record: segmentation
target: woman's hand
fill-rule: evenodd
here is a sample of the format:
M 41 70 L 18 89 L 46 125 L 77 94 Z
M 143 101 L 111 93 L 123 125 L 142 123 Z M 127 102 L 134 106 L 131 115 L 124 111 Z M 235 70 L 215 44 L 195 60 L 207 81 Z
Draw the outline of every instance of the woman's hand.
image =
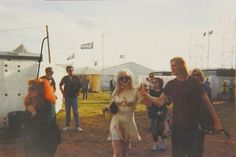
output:
M 138 92 L 139 96 L 144 97 L 148 94 L 147 93 L 145 85 L 141 84 L 138 89 Z
M 34 106 L 33 105 L 29 105 L 28 104 L 27 109 L 32 115 L 35 115 L 36 114 L 36 110 Z
M 138 88 L 139 101 L 144 104 L 149 106 L 150 105 L 150 101 L 146 98 L 147 96 L 146 86 L 143 84 L 141 84 Z
M 218 119 L 215 123 L 214 121 L 214 128 L 216 132 L 219 132 L 223 130 L 221 123 Z

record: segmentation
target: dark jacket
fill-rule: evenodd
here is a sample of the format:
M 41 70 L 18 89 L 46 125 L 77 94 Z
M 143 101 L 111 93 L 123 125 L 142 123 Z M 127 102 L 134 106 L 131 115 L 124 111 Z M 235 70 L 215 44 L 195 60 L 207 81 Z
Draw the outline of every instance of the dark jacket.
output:
M 24 134 L 24 146 L 26 154 L 26 156 L 34 157 L 39 156 L 43 156 L 41 157 L 48 156 L 53 156 L 57 148 L 57 146 L 61 141 L 61 136 L 56 120 L 55 106 L 49 103 L 45 102 L 38 107 L 36 109 L 36 115 L 32 116 L 32 114 L 27 110 L 25 111 L 24 122 L 25 129 Z

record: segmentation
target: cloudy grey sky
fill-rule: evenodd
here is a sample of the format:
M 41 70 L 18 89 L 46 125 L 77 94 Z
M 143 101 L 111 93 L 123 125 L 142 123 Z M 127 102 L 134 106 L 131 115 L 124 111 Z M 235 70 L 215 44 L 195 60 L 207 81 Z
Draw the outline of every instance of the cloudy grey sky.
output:
M 102 59 L 105 67 L 131 61 L 135 62 L 156 70 L 169 70 L 169 60 L 175 56 L 182 56 L 188 61 L 191 67 L 196 67 L 205 68 L 207 63 L 206 57 L 208 50 L 208 36 L 203 37 L 203 33 L 212 30 L 214 34 L 210 35 L 209 64 L 210 68 L 220 67 L 222 63 L 222 51 L 225 52 L 224 60 L 230 62 L 232 57 L 228 57 L 231 52 L 236 49 L 235 39 L 236 33 L 236 1 L 234 0 L 133 0 L 72 0 L 74 1 L 62 0 L 58 1 L 54 0 L 0 0 L 0 51 L 8 50 L 12 50 L 20 44 L 23 43 L 30 51 L 39 53 L 42 39 L 46 36 L 45 31 L 45 25 L 49 25 L 50 43 L 52 57 L 53 62 L 58 63 L 70 64 L 72 62 L 80 67 L 85 66 L 93 66 L 94 61 L 98 61 L 98 68 L 102 68 Z M 94 49 L 90 50 L 80 50 L 80 44 L 94 41 Z M 73 53 L 76 53 L 76 59 L 68 61 L 65 59 Z M 103 37 L 103 60 L 102 57 L 102 35 Z M 121 55 L 126 55 L 125 59 L 118 58 Z M 46 48 L 44 52 L 46 57 Z

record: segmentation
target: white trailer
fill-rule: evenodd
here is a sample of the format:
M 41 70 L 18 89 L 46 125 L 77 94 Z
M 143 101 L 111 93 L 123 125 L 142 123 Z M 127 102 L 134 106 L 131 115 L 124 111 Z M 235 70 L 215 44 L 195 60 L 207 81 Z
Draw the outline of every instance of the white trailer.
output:
M 25 110 L 23 103 L 25 97 L 27 93 L 28 84 L 28 80 L 37 78 L 37 74 L 39 63 L 40 55 L 32 53 L 24 53 L 0 52 L 0 128 L 8 127 L 9 123 L 8 118 L 8 114 L 12 112 L 23 111 Z M 61 109 L 62 103 L 62 96 L 59 89 L 58 85 L 60 80 L 65 74 L 65 70 L 60 67 L 53 65 L 47 65 L 43 62 L 41 62 L 39 77 L 45 74 L 44 70 L 46 66 L 51 66 L 54 70 L 54 74 L 53 76 L 56 82 L 57 89 L 56 92 L 57 97 L 56 108 L 57 113 Z

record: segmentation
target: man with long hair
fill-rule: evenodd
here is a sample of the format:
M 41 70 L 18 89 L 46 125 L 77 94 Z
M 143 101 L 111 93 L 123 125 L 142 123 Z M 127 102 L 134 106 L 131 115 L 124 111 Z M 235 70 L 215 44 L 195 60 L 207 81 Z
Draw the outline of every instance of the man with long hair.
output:
M 179 57 L 174 57 L 170 62 L 172 73 L 177 77 L 167 83 L 160 98 L 153 97 L 148 94 L 142 86 L 139 94 L 143 96 L 143 101 L 146 105 L 151 102 L 158 106 L 162 106 L 167 100 L 169 96 L 173 103 L 172 131 L 171 139 L 172 141 L 172 157 L 200 157 L 203 155 L 203 151 L 201 143 L 202 139 L 202 135 L 199 126 L 199 120 L 200 107 L 199 102 L 202 100 L 209 110 L 214 121 L 214 126 L 217 131 L 220 131 L 222 128 L 221 123 L 216 113 L 212 104 L 203 88 L 202 84 L 196 79 L 190 76 L 188 71 L 187 66 L 183 58 Z

